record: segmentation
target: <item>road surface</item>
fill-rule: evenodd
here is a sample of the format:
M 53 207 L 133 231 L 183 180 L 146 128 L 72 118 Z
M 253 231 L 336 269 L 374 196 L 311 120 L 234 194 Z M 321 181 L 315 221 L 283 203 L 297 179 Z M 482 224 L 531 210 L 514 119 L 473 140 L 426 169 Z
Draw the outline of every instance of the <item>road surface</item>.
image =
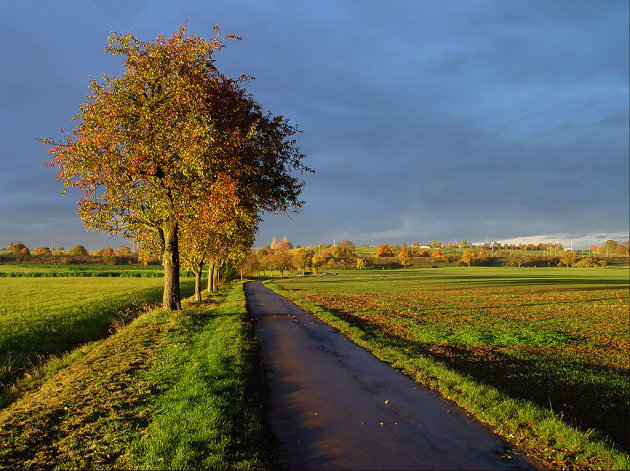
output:
M 249 309 L 256 322 L 255 330 L 269 394 L 268 423 L 279 444 L 279 465 L 289 469 L 484 469 L 535 469 L 498 437 L 404 375 L 398 372 L 311 315 L 257 282 L 249 282 L 244 285 Z

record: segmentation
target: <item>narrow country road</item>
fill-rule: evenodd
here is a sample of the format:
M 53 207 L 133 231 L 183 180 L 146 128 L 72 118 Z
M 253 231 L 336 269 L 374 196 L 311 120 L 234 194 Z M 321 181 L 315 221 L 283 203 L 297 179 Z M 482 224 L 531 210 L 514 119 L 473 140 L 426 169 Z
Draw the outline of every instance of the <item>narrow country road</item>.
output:
M 270 396 L 268 418 L 271 430 L 280 444 L 280 466 L 292 469 L 534 469 L 527 462 L 509 449 L 507 444 L 436 396 L 409 379 L 295 305 L 257 282 L 249 282 L 244 285 L 249 309 L 256 322 L 255 332 L 260 346 L 261 359 Z

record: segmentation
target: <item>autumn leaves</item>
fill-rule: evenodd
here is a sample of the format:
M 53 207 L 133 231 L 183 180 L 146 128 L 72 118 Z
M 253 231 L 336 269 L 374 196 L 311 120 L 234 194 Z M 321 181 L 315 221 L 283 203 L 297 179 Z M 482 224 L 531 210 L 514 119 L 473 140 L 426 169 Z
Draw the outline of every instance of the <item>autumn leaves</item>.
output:
M 299 209 L 303 202 L 298 199 L 304 183 L 290 173 L 310 171 L 301 161 L 305 157 L 299 150 L 293 137 L 299 131 L 283 117 L 264 113 L 261 107 L 242 86 L 246 77 L 235 80 L 220 73 L 214 66 L 213 53 L 223 48 L 226 39 L 239 39 L 230 35 L 221 38 L 218 28 L 211 42 L 197 36 L 186 36 L 184 26 L 170 37 L 160 36 L 151 42 L 143 42 L 130 34 L 110 36 L 107 52 L 124 57 L 125 70 L 121 76 L 104 76 L 101 84 L 94 79 L 90 85 L 91 92 L 75 118 L 77 124 L 71 136 L 60 143 L 44 139 L 54 157 L 48 164 L 58 168 L 58 179 L 67 187 L 76 187 L 83 191 L 79 206 L 79 215 L 87 228 L 122 234 L 138 241 L 144 249 L 161 257 L 165 272 L 163 308 L 180 309 L 179 270 L 182 263 L 200 273 L 205 263 L 219 265 L 228 260 L 241 257 L 251 245 L 262 213 Z

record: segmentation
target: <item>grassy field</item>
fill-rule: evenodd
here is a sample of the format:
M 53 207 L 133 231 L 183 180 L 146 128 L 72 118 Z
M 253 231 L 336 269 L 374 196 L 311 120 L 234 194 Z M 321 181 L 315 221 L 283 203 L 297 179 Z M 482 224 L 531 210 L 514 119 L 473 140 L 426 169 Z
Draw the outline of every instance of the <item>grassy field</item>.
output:
M 62 366 L 48 371 L 37 389 L 28 392 L 0 412 L 0 469 L 268 469 L 271 461 L 263 423 L 263 415 L 254 385 L 256 345 L 248 318 L 241 284 L 235 284 L 221 293 L 205 298 L 203 303 L 183 302 L 183 312 L 170 313 L 158 309 L 145 313 L 110 337 L 82 346 L 64 357 Z
M 4 391 L 10 383 L 27 369 L 40 364 L 50 355 L 64 352 L 81 344 L 101 338 L 109 333 L 115 326 L 128 321 L 161 300 L 163 279 L 158 278 L 5 278 L 0 283 L 0 392 Z M 184 279 L 182 285 L 183 294 L 190 295 L 194 287 L 192 279 Z
M 56 265 L 34 264 L 6 264 L 0 266 L 0 278 L 23 277 L 135 277 L 163 277 L 163 270 L 161 266 L 151 265 L 152 266 L 132 265 L 99 265 L 95 264 L 89 265 Z M 180 272 L 182 276 L 191 276 L 186 271 Z
M 524 444 L 552 466 L 629 467 L 630 366 L 629 289 L 628 269 L 462 268 L 342 271 L 333 276 L 302 277 L 274 280 L 275 285 L 364 346 L 466 409 L 513 441 Z

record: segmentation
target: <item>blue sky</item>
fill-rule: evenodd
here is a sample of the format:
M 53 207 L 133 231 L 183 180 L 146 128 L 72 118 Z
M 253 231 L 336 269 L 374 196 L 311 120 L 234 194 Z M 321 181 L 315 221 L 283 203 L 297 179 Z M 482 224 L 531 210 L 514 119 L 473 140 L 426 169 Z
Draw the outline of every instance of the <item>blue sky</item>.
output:
M 627 241 L 629 224 L 628 1 L 341 1 L 103 1 L 3 1 L 0 5 L 0 137 L 0 248 L 20 239 L 29 246 L 83 244 L 92 249 L 121 243 L 119 239 L 85 231 L 76 215 L 77 194 L 70 191 L 63 197 L 53 170 L 41 165 L 48 155 L 34 137 L 60 137 L 59 128 L 72 128 L 72 119 L 84 99 L 89 76 L 121 73 L 121 62 L 103 51 L 109 31 L 130 31 L 145 41 L 172 32 L 188 19 L 189 32 L 211 38 L 213 24 L 219 24 L 223 32 L 244 36 L 216 55 L 218 68 L 229 75 L 252 74 L 257 78 L 248 87 L 266 110 L 287 116 L 303 130 L 298 142 L 315 174 L 306 176 L 305 205 L 300 215 L 265 215 L 256 246 L 267 245 L 273 236 L 304 245 L 349 239 L 358 244 L 396 243 L 417 241 L 504 240 L 530 237 L 575 243 L 577 247 L 611 238 Z

